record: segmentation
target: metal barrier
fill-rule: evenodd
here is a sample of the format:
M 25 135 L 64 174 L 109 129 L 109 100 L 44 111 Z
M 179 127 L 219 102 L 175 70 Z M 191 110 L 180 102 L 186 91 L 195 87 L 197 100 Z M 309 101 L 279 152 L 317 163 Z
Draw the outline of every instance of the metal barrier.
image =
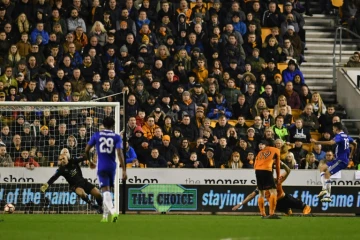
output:
M 332 86 L 334 90 L 336 87 L 337 78 L 336 73 L 336 64 L 341 62 L 342 60 L 342 50 L 343 38 L 342 40 L 343 31 L 345 31 L 357 38 L 360 39 L 360 35 L 359 35 L 352 31 L 348 29 L 341 26 L 336 28 L 335 36 L 334 40 L 333 49 L 333 82 Z M 337 44 L 338 40 L 340 45 L 339 52 L 339 62 L 336 62 L 336 54 L 337 56 L 336 49 Z

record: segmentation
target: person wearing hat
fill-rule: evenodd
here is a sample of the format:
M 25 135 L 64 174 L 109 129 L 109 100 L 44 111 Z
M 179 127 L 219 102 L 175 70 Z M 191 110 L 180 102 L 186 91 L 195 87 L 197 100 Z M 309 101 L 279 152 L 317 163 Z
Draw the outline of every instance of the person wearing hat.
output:
M 240 17 L 240 13 L 238 12 L 234 12 L 231 19 L 232 19 L 232 24 L 234 28 L 234 30 L 238 32 L 243 36 L 245 35 L 247 31 L 247 27 L 245 23 L 241 21 Z
M 143 79 L 141 78 L 145 77 L 145 71 L 147 68 L 145 65 L 145 61 L 143 57 L 141 57 L 141 56 L 137 58 L 137 63 L 136 67 L 134 67 L 132 71 L 134 76 L 138 79 Z
M 210 147 L 206 147 L 205 151 L 206 155 L 201 158 L 200 160 L 205 168 L 216 168 L 216 160 L 214 156 L 215 152 L 214 148 Z
M 162 138 L 162 146 L 159 147 L 160 154 L 164 157 L 168 165 L 172 162 L 172 159 L 175 154 L 179 155 L 178 154 L 178 152 L 175 146 L 171 143 L 171 139 L 169 135 L 164 135 Z
M 145 89 L 144 84 L 145 83 L 141 80 L 138 80 L 135 85 L 135 87 L 134 92 L 133 92 L 135 96 L 138 100 L 140 104 L 144 104 L 148 98 L 149 96 L 149 92 Z
M 182 112 L 187 112 L 187 113 L 191 118 L 195 116 L 196 110 L 196 105 L 194 101 L 193 101 L 191 97 L 191 93 L 188 91 L 184 91 L 182 94 L 182 98 L 180 102 L 178 102 L 179 107 Z
M 304 84 L 305 82 L 303 74 L 294 60 L 290 60 L 288 63 L 288 67 L 282 72 L 283 80 L 284 84 L 286 85 L 287 82 L 293 82 L 294 79 L 296 75 L 299 75 L 301 80 L 301 83 Z
M 200 83 L 196 83 L 193 88 L 188 91 L 190 91 L 192 100 L 193 100 L 198 107 L 200 107 L 207 108 L 209 103 L 208 100 L 207 95 L 206 95 L 204 90 L 201 84 Z
M 275 219 L 279 218 L 275 213 L 276 206 L 277 200 L 277 193 L 273 175 L 273 164 L 275 164 L 276 176 L 276 181 L 279 182 L 280 180 L 280 150 L 276 148 L 267 146 L 269 144 L 266 140 L 262 140 L 259 144 L 259 152 L 256 158 L 254 166 L 257 183 L 257 186 L 259 190 L 259 194 L 258 205 L 260 210 L 260 214 L 264 217 L 266 217 L 264 202 L 265 191 L 269 190 L 270 194 L 269 201 L 269 214 L 268 218 Z
M 274 79 L 275 74 L 280 74 L 280 70 L 277 67 L 277 61 L 274 59 L 281 56 L 279 55 L 275 55 L 277 56 L 266 57 L 264 58 L 267 63 L 267 67 L 263 70 L 263 72 L 265 75 L 267 81 L 272 82 L 272 79 Z M 264 56 L 266 56 L 269 51 L 271 51 L 272 48 L 278 47 L 279 46 L 275 45 L 272 47 L 269 46 L 269 43 L 265 49 L 263 49 Z M 276 38 L 270 38 L 272 39 L 268 41 L 272 41 L 277 42 Z

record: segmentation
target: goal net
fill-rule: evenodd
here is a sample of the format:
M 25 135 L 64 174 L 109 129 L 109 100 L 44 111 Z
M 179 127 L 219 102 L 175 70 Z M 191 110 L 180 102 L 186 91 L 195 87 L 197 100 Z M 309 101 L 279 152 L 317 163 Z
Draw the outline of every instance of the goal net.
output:
M 107 116 L 113 117 L 116 121 L 114 132 L 120 133 L 120 103 L 104 102 L 78 102 L 74 103 L 34 102 L 0 102 L 0 121 L 1 127 L 0 140 L 0 213 L 2 213 L 6 203 L 11 203 L 16 207 L 15 213 L 92 213 L 96 212 L 72 190 L 62 176 L 43 193 L 40 191 L 40 187 L 54 175 L 58 167 L 58 157 L 60 153 L 68 151 L 71 158 L 81 158 L 84 154 L 86 145 L 93 133 L 103 129 L 102 120 Z M 84 178 L 98 187 L 96 169 L 89 169 L 87 161 L 80 161 L 80 165 Z M 119 184 L 115 184 L 113 191 L 116 212 L 119 212 Z M 115 183 L 119 183 L 119 168 L 117 168 Z M 96 159 L 96 152 L 92 148 L 91 157 Z

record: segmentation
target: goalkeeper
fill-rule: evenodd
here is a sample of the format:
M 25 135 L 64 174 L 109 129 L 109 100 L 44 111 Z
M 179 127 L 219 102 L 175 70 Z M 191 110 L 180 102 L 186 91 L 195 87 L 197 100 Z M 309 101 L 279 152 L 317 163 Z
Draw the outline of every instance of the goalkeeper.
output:
M 284 212 L 285 214 L 290 215 L 292 214 L 292 209 L 297 209 L 302 210 L 303 214 L 307 215 L 311 213 L 311 207 L 302 202 L 302 201 L 295 198 L 291 195 L 285 193 L 282 187 L 282 183 L 286 180 L 291 171 L 291 169 L 285 164 L 281 162 L 280 161 L 280 165 L 284 168 L 285 172 L 280 175 L 280 180 L 281 181 L 276 184 L 277 192 L 277 201 L 276 210 L 280 212 Z M 241 202 L 232 208 L 233 211 L 235 211 L 254 198 L 259 192 L 260 191 L 256 188 L 253 192 L 248 195 L 243 202 Z M 265 196 L 268 200 L 270 195 L 268 191 L 265 192 Z
M 45 192 L 49 186 L 55 182 L 60 176 L 63 176 L 69 184 L 72 191 L 74 191 L 78 196 L 92 207 L 98 211 L 98 213 L 102 213 L 102 207 L 103 201 L 102 196 L 99 190 L 94 185 L 89 182 L 83 177 L 81 169 L 79 163 L 84 161 L 83 157 L 78 158 L 74 159 L 74 158 L 69 159 L 68 154 L 60 154 L 58 158 L 58 163 L 59 167 L 56 171 L 54 175 L 49 179 L 47 183 L 43 184 L 40 189 L 43 192 Z M 90 194 L 96 198 L 97 205 L 93 204 L 92 203 L 87 194 Z

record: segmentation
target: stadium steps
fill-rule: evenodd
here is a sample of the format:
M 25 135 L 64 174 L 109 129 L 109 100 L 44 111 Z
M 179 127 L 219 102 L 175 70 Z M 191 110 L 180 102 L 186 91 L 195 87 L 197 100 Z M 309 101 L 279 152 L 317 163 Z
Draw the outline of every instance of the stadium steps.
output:
M 322 14 L 314 14 L 312 17 L 304 16 L 305 20 L 306 42 L 305 58 L 307 62 L 302 63 L 300 68 L 304 75 L 305 81 L 309 86 L 311 91 L 318 91 L 321 95 L 326 103 L 336 103 L 336 90 L 332 88 L 333 74 L 333 50 L 335 34 L 335 30 L 337 25 L 336 21 L 336 17 L 330 16 L 326 16 Z M 360 44 L 360 41 L 356 41 L 343 38 L 342 55 L 341 63 L 338 54 L 336 57 L 336 66 L 342 66 L 347 62 L 349 58 L 357 49 Z M 317 7 L 318 3 L 316 2 L 311 4 L 312 13 L 319 13 L 320 11 L 319 7 Z M 338 53 L 340 49 L 338 44 L 336 47 Z

